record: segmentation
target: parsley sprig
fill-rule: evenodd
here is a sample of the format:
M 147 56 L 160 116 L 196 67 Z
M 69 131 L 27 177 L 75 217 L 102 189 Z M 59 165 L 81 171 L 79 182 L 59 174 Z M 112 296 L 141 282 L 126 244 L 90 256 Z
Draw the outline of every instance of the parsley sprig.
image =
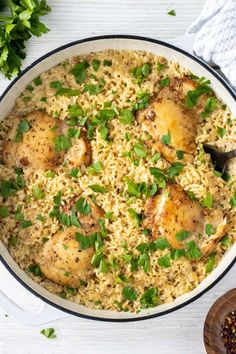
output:
M 22 60 L 26 57 L 25 48 L 25 42 L 33 36 L 39 37 L 50 30 L 40 21 L 40 17 L 50 12 L 51 8 L 47 5 L 46 0 L 8 0 L 7 2 L 10 12 L 10 16 L 0 16 L 0 72 L 10 80 L 13 75 L 17 75 L 20 71 Z

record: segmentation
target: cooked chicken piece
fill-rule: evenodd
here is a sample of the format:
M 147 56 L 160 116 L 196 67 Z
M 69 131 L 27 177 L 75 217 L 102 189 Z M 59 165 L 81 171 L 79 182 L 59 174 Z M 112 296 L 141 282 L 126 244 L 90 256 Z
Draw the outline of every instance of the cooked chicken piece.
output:
M 87 166 L 91 164 L 92 154 L 91 149 L 91 145 L 84 130 L 81 130 L 80 134 L 80 138 L 74 139 L 73 145 L 67 152 L 65 158 L 68 162 L 69 165 L 75 167 L 79 167 L 83 165 Z
M 169 86 L 162 89 L 157 96 L 154 97 L 149 105 L 146 109 L 137 112 L 137 118 L 151 136 L 153 140 L 148 142 L 167 159 L 171 163 L 177 161 L 176 151 L 179 150 L 185 152 L 183 162 L 191 161 L 192 156 L 195 152 L 196 148 L 195 140 L 197 132 L 198 117 L 194 111 L 186 108 L 184 101 L 184 91 L 188 91 L 191 86 L 191 80 L 187 81 L 177 79 L 173 79 Z M 163 141 L 163 135 L 169 135 L 170 139 L 170 143 L 166 144 Z
M 76 210 L 78 220 L 81 225 L 82 231 L 83 234 L 88 235 L 92 233 L 100 231 L 100 227 L 98 221 L 104 217 L 105 212 L 90 199 L 86 197 L 86 201 L 89 205 L 91 209 L 91 213 L 87 215 L 85 215 L 77 211 Z M 69 203 L 64 206 L 63 207 L 63 212 L 69 214 L 70 210 L 75 204 L 78 199 L 79 198 L 74 198 L 69 201 Z
M 166 237 L 172 247 L 176 249 L 183 248 L 185 243 L 194 240 L 201 250 L 203 255 L 207 255 L 213 249 L 216 244 L 225 233 L 226 226 L 226 222 L 221 211 L 210 211 L 205 209 L 196 201 L 191 200 L 183 190 L 177 185 L 171 184 L 162 193 L 149 199 L 145 208 L 145 217 L 143 222 L 143 226 L 152 230 L 153 236 L 156 240 L 159 236 Z M 188 231 L 190 234 L 186 240 L 180 241 L 176 238 L 176 234 L 182 230 Z M 206 235 L 205 229 L 207 224 L 211 224 L 213 228 L 214 232 L 212 235 Z
M 86 280 L 90 276 L 92 272 L 91 259 L 94 253 L 94 248 L 89 248 L 84 250 L 80 250 L 79 244 L 75 237 L 76 232 L 78 232 L 78 229 L 74 227 L 70 227 L 61 232 L 57 233 L 43 245 L 42 250 L 36 255 L 35 259 L 45 277 L 59 284 L 70 286 L 76 288 L 80 285 L 80 279 Z
M 8 140 L 3 149 L 3 162 L 9 166 L 16 166 L 24 168 L 28 167 L 47 169 L 53 170 L 63 162 L 66 157 L 73 166 L 78 167 L 83 164 L 88 165 L 90 162 L 91 151 L 89 142 L 84 132 L 82 132 L 80 137 L 76 139 L 73 139 L 73 146 L 68 150 L 56 151 L 55 146 L 55 138 L 66 134 L 68 127 L 65 123 L 58 119 L 52 118 L 45 113 L 40 111 L 35 111 L 28 114 L 23 120 L 16 118 L 13 126 L 8 135 Z M 21 121 L 27 121 L 29 124 L 28 130 L 22 133 L 22 138 L 19 142 L 15 139 L 19 125 Z M 72 149 L 72 155 L 70 152 Z

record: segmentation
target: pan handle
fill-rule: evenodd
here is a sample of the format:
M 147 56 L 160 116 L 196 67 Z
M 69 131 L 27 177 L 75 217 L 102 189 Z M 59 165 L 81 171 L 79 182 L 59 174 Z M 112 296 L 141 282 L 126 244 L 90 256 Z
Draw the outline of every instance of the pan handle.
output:
M 23 309 L 8 297 L 5 293 L 0 290 L 0 306 L 8 313 L 18 321 L 26 325 L 33 326 L 41 325 L 46 324 L 69 316 L 66 313 L 55 308 L 47 304 L 42 301 L 42 305 L 41 305 L 40 309 L 35 312 L 31 312 Z

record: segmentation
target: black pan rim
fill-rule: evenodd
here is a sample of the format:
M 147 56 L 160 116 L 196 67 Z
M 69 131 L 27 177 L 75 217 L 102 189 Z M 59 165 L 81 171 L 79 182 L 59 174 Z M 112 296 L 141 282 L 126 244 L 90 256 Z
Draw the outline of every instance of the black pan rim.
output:
M 55 49 L 40 57 L 20 73 L 8 86 L 0 97 L 0 103 L 12 87 L 30 70 L 40 62 L 56 53 L 68 48 L 82 43 L 107 39 L 124 39 L 139 40 L 161 45 L 172 49 L 183 54 L 199 64 L 206 69 L 222 84 L 232 97 L 236 101 L 236 95 L 225 80 L 212 69 L 211 67 L 201 60 L 193 55 L 169 43 L 159 40 L 141 36 L 133 35 L 113 34 L 115 35 L 106 35 L 89 37 L 71 42 Z M 190 299 L 170 309 L 154 314 L 131 318 L 124 318 L 120 319 L 116 318 L 111 318 L 92 316 L 75 312 L 57 304 L 40 294 L 21 279 L 13 270 L 1 254 L 0 256 L 0 260 L 6 268 L 18 282 L 33 294 L 48 304 L 71 315 L 83 318 L 105 322 L 132 322 L 156 318 L 170 313 L 182 308 L 198 299 L 217 284 L 228 272 L 236 262 L 236 256 L 224 271 L 208 286 Z

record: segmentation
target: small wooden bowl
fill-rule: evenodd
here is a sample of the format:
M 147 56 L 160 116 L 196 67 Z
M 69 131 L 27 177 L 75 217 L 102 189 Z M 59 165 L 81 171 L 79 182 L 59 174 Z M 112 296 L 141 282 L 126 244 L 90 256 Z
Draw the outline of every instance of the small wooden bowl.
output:
M 207 315 L 204 325 L 204 341 L 205 347 L 207 354 L 226 354 L 226 349 L 224 345 L 220 335 L 222 328 L 222 324 L 224 324 L 225 317 L 228 313 L 236 310 L 236 289 L 232 289 L 218 299 L 213 305 L 210 309 Z

